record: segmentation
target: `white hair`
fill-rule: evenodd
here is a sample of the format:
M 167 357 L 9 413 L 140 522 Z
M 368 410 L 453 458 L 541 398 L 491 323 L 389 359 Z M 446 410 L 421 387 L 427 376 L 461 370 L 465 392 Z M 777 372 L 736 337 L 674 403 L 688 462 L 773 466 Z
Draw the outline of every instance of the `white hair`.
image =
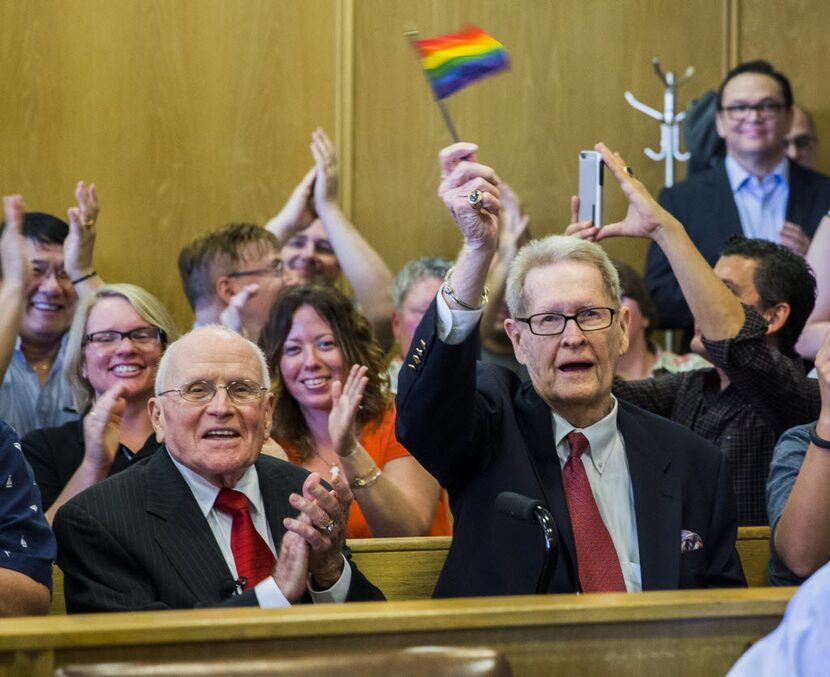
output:
M 531 241 L 521 248 L 510 265 L 505 296 L 512 318 L 522 317 L 527 311 L 524 286 L 526 278 L 531 269 L 564 261 L 576 261 L 595 265 L 602 277 L 604 289 L 610 301 L 618 306 L 620 302 L 620 288 L 618 272 L 605 251 L 595 243 L 575 237 L 551 235 L 545 238 Z

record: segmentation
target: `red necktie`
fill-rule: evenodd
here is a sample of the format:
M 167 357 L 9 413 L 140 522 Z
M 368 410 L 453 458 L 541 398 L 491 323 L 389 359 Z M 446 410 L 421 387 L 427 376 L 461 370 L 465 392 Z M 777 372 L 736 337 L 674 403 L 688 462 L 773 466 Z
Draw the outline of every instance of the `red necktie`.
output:
M 239 491 L 223 488 L 219 492 L 214 504 L 216 509 L 230 514 L 233 518 L 231 534 L 231 548 L 239 577 L 245 577 L 245 583 L 241 586 L 243 590 L 249 589 L 271 574 L 275 560 L 274 556 L 267 544 L 255 529 L 249 510 L 247 497 Z
M 589 445 L 587 438 L 581 433 L 573 431 L 566 436 L 570 447 L 570 456 L 562 471 L 562 479 L 570 516 L 575 541 L 580 584 L 583 592 L 603 592 L 626 591 L 625 584 L 617 554 L 611 538 L 597 507 L 581 457 Z

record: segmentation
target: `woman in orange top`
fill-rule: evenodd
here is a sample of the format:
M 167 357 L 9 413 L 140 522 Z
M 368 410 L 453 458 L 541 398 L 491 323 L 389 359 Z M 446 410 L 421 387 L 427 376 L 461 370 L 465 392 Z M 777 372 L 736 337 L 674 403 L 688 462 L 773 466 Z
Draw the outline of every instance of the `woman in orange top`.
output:
M 321 475 L 341 493 L 351 488 L 355 500 L 350 509 L 346 532 L 347 538 L 451 535 L 446 499 L 438 484 L 394 437 L 395 411 L 383 367 L 383 351 L 374 338 L 368 321 L 355 310 L 351 301 L 335 288 L 306 285 L 285 289 L 272 308 L 260 341 L 274 375 L 275 403 L 273 428 L 276 441 L 284 447 L 291 461 Z

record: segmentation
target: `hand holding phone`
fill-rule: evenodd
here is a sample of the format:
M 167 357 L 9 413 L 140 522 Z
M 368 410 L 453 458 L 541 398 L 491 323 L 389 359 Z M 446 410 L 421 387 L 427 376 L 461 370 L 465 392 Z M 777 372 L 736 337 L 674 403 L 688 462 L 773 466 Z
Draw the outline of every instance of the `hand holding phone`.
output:
M 590 219 L 595 227 L 602 227 L 603 177 L 604 164 L 600 155 L 597 151 L 579 151 L 579 203 L 578 220 L 582 221 Z

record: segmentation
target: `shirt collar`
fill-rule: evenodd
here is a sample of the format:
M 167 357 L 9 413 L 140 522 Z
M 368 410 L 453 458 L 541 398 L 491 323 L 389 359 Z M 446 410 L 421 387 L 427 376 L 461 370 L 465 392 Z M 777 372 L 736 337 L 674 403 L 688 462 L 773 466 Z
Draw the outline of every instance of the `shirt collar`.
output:
M 732 192 L 737 192 L 741 189 L 753 178 L 752 174 L 739 164 L 737 160 L 730 155 L 727 155 L 724 164 Z M 773 177 L 789 186 L 789 176 L 790 170 L 788 159 L 784 157 L 765 178 Z
M 572 431 L 582 432 L 588 440 L 590 447 L 583 456 L 590 458 L 596 469 L 601 474 L 614 447 L 614 443 L 617 432 L 617 416 L 618 408 L 616 398 L 611 394 L 612 406 L 611 411 L 603 418 L 586 428 L 576 428 L 554 411 L 552 412 L 554 429 L 554 438 L 558 456 L 563 463 L 567 461 L 570 454 L 569 447 L 565 438 Z
M 165 445 L 165 450 L 191 490 L 203 515 L 207 517 L 212 509 L 220 489 L 209 482 L 196 472 L 180 463 L 169 451 Z M 233 489 L 242 493 L 247 497 L 255 513 L 261 513 L 264 509 L 258 480 L 258 476 L 255 466 L 251 465 L 246 470 Z

